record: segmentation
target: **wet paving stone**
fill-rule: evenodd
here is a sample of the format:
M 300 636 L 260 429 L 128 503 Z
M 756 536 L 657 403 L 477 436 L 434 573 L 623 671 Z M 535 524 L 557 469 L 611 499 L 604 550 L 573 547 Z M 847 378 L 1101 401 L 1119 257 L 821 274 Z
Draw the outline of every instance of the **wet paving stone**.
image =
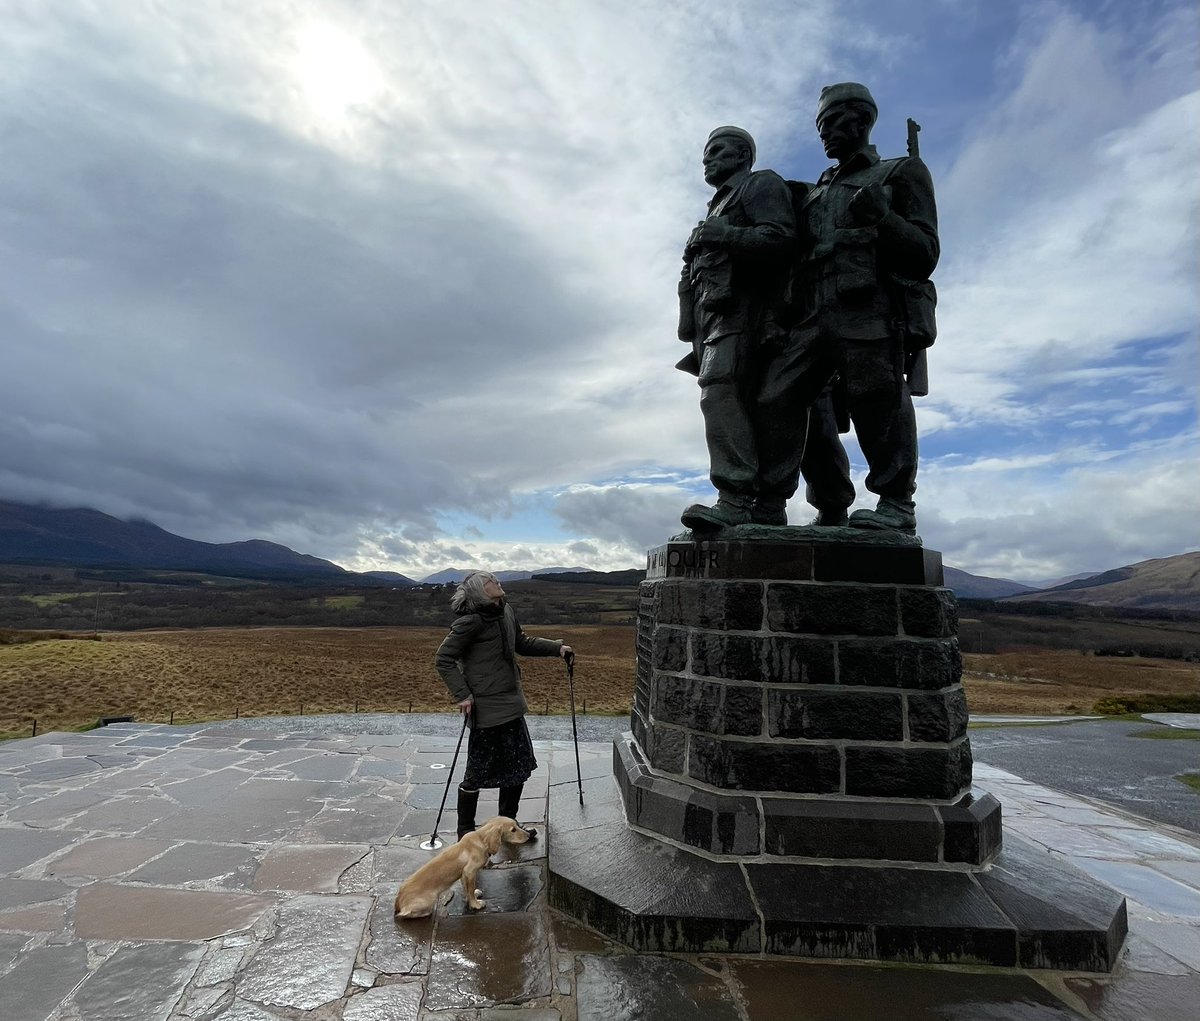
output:
M 617 945 L 596 931 L 557 911 L 549 911 L 549 916 L 554 944 L 558 950 L 568 953 L 582 953 L 597 954 L 615 949 Z
M 39 799 L 21 807 L 13 809 L 3 814 L 5 821 L 11 823 L 44 824 L 61 823 L 83 810 L 103 801 L 107 795 L 105 793 L 86 789 L 80 790 L 70 790 Z
M 520 912 L 529 908 L 543 888 L 542 872 L 539 866 L 512 866 L 503 868 L 487 868 L 478 874 L 477 888 L 482 891 L 482 898 L 486 903 L 485 913 Z M 446 907 L 447 915 L 475 915 L 480 913 L 469 909 L 463 899 L 461 883 L 455 886 L 453 899 Z
M 0 910 L 6 910 L 54 901 L 67 896 L 71 891 L 71 887 L 57 881 L 12 879 L 0 879 Z
M 281 1021 L 281 1016 L 270 1012 L 252 1003 L 236 999 L 226 1009 L 214 1016 L 213 1021 Z
M 730 963 L 732 975 L 750 1018 L 787 1018 L 791 1021 L 842 1021 L 888 1017 L 913 1021 L 1083 1021 L 1083 1016 L 1063 1003 L 1028 976 L 1017 973 L 969 973 L 917 968 L 811 964 L 796 962 L 763 962 L 738 960 Z
M 0 913 L 0 931 L 6 930 L 29 933 L 34 932 L 57 932 L 66 928 L 66 910 L 64 906 L 56 904 L 46 904 Z
M 258 849 L 239 845 L 185 843 L 172 848 L 160 857 L 133 872 L 128 878 L 135 882 L 166 886 L 177 886 L 221 880 L 224 886 L 240 889 L 248 887 L 261 853 Z
M 275 938 L 263 946 L 252 959 L 237 984 L 238 995 L 256 1002 L 301 1010 L 311 1010 L 342 996 L 350 979 L 362 934 L 372 905 L 369 898 L 302 895 L 284 902 L 279 911 Z
M 436 810 L 417 810 L 406 807 L 395 832 L 396 837 L 411 836 L 423 839 L 429 837 L 438 823 L 439 835 L 443 840 L 453 843 L 455 839 L 455 824 L 454 806 L 449 804 L 443 815 L 439 825 Z
M 297 831 L 323 807 L 318 800 L 306 800 L 304 790 L 296 785 L 308 784 L 308 781 L 248 781 L 238 789 L 236 797 L 232 792 L 224 798 L 214 798 L 213 803 L 189 809 L 143 830 L 142 835 L 155 837 L 202 840 L 217 832 L 227 840 L 239 842 L 271 843 Z
M 120 875 L 141 865 L 152 857 L 170 848 L 170 842 L 120 837 L 101 837 L 79 843 L 69 852 L 51 863 L 46 870 L 47 876 L 81 876 L 108 877 Z
M 265 855 L 254 876 L 252 887 L 258 890 L 298 891 L 316 893 L 337 893 L 339 888 L 339 880 L 343 873 L 367 855 L 371 849 L 365 845 L 325 845 L 303 844 L 273 848 Z
M 83 984 L 74 994 L 73 999 L 82 1021 L 165 1021 L 180 998 L 182 991 L 193 975 L 204 951 L 204 946 L 173 943 L 149 943 L 118 948 Z
M 487 1006 L 499 1003 L 518 1003 L 551 994 L 548 936 L 544 920 L 538 913 L 449 916 L 439 920 L 427 985 L 426 1010 L 441 1010 Z
M 70 845 L 79 839 L 82 833 L 57 831 L 53 832 L 14 827 L 0 827 L 0 874 L 11 874 Z
M 1156 910 L 1182 917 L 1200 920 L 1200 891 L 1165 876 L 1159 872 L 1146 866 L 1131 862 L 1117 861 L 1077 860 L 1078 864 L 1094 876 L 1124 892 L 1128 897 Z
M 343 1021 L 417 1021 L 423 992 L 420 983 L 399 983 L 368 990 L 349 999 L 343 1012 Z
M 1087 1008 L 1102 1021 L 1195 1021 L 1200 1015 L 1200 975 L 1181 977 L 1129 973 L 1121 976 L 1115 981 L 1072 976 L 1064 981 L 1068 989 L 1080 996 Z
M 428 972 L 432 953 L 433 917 L 397 920 L 394 915 L 394 902 L 396 883 L 377 886 L 376 897 L 369 921 L 370 941 L 365 954 L 366 963 L 377 972 L 394 975 L 424 974 Z
M 1164 954 L 1195 972 L 1200 973 L 1200 926 L 1191 925 L 1178 921 L 1162 921 L 1137 918 L 1131 920 L 1131 932 Z M 1154 967 L 1144 967 L 1136 970 L 1156 971 Z
M 103 884 L 96 884 L 80 890 L 77 896 L 75 929 L 79 936 L 89 939 L 137 940 L 144 939 L 193 941 L 203 940 L 249 928 L 274 903 L 270 897 L 251 894 L 161 889 Z
M 114 797 L 87 810 L 73 820 L 71 824 L 83 830 L 133 835 L 180 812 L 180 806 L 154 791 L 148 791 L 126 796 Z
M 4 1021 L 45 1021 L 68 993 L 88 975 L 86 946 L 79 941 L 63 945 L 47 945 L 35 948 L 20 955 L 12 969 L 0 977 L 0 1004 L 5 1005 Z
M 52 760 L 45 762 L 33 763 L 17 771 L 17 776 L 21 781 L 42 783 L 99 771 L 102 767 L 85 757 L 80 756 Z
M 0 931 L 0 974 L 4 971 L 17 955 L 30 941 L 30 935 Z
M 324 806 L 309 819 L 296 833 L 297 840 L 320 843 L 380 844 L 386 842 L 394 833 L 404 810 L 402 806 L 389 799 L 376 796 L 367 796 L 344 804 Z
M 686 961 L 652 956 L 586 956 L 581 956 L 577 987 L 578 1021 L 680 1021 L 685 1018 L 707 1021 L 739 1021 L 740 1016 L 726 983 Z M 787 1012 L 751 1014 L 754 1018 L 798 1018 L 793 1004 Z M 849 1019 L 855 1015 L 838 1015 Z
M 344 781 L 350 778 L 358 764 L 358 759 L 354 756 L 335 753 L 326 753 L 302 759 L 284 768 L 284 771 L 299 779 L 330 781 Z

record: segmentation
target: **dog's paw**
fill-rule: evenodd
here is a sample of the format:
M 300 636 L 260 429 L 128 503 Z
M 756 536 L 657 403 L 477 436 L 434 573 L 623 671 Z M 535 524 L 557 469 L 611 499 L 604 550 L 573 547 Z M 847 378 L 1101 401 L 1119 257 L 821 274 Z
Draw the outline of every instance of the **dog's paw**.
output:
M 479 911 L 486 909 L 487 901 L 478 898 L 473 902 L 469 902 L 469 906 L 472 910 Z
M 482 897 L 483 894 L 481 889 L 476 889 L 474 892 L 477 899 Z

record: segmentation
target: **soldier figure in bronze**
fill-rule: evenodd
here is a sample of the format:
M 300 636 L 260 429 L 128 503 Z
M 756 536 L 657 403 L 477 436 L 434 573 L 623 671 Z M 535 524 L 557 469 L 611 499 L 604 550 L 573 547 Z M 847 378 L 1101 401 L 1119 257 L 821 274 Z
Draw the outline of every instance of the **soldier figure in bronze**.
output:
M 680 289 L 680 337 L 694 348 L 676 367 L 697 374 L 710 459 L 710 478 L 719 495 L 715 506 L 692 505 L 681 515 L 684 525 L 703 530 L 748 523 L 786 524 L 785 504 L 796 488 L 805 427 L 804 404 L 791 408 L 788 415 L 764 417 L 758 395 L 772 355 L 787 338 L 779 316 L 796 245 L 793 205 L 788 185 L 772 170 L 752 171 L 756 146 L 748 131 L 727 125 L 711 132 L 703 154 L 704 177 L 715 190 L 705 219 L 692 232 L 686 244 Z
M 838 164 L 824 171 L 797 208 L 801 252 L 792 281 L 789 305 L 794 319 L 785 357 L 775 368 L 760 399 L 766 413 L 790 414 L 798 392 L 812 408 L 803 468 L 809 502 L 819 510 L 815 524 L 915 532 L 915 492 L 918 450 L 912 395 L 926 393 L 924 349 L 933 342 L 935 292 L 929 278 L 939 258 L 936 209 L 930 173 L 915 152 L 915 124 L 910 123 L 910 157 L 882 160 L 868 140 L 878 111 L 868 88 L 857 83 L 842 83 L 822 89 L 815 122 L 826 152 Z M 846 454 L 837 433 L 839 403 L 853 425 L 869 467 L 865 487 L 879 497 L 876 509 L 845 514 L 854 497 Z

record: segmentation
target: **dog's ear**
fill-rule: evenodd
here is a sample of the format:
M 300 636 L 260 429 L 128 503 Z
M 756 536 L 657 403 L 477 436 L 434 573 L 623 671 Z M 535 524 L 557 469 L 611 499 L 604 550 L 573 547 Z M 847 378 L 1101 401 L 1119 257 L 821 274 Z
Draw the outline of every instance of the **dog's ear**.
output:
M 495 826 L 490 828 L 486 841 L 486 846 L 489 856 L 493 855 L 497 853 L 502 842 L 504 831 L 500 826 Z

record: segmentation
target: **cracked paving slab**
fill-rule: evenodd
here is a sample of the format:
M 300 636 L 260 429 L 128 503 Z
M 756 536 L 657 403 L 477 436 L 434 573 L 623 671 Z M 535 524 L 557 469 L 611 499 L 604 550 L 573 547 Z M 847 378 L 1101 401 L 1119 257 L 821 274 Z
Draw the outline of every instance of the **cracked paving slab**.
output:
M 275 938 L 267 943 L 255 954 L 237 984 L 238 995 L 259 1003 L 302 1010 L 312 1010 L 341 997 L 347 988 L 372 903 L 368 897 L 301 895 L 284 902 L 279 911 Z

